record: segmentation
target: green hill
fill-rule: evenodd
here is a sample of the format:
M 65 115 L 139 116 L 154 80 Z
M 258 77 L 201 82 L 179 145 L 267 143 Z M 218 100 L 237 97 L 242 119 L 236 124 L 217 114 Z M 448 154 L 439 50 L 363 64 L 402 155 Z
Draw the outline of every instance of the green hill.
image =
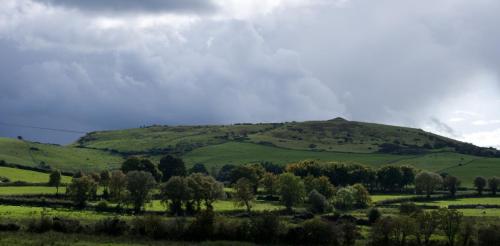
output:
M 67 171 L 84 170 L 95 170 L 118 167 L 124 158 L 133 155 L 142 156 L 157 161 L 166 154 L 181 156 L 189 166 L 198 163 L 204 163 L 210 168 L 218 168 L 226 163 L 241 164 L 252 162 L 267 161 L 282 164 L 307 159 L 330 160 L 362 163 L 371 166 L 380 166 L 386 164 L 410 164 L 419 168 L 456 174 L 464 178 L 464 183 L 468 185 L 475 175 L 500 175 L 500 159 L 494 158 L 500 156 L 498 150 L 482 148 L 427 132 L 420 129 L 350 121 L 341 118 L 325 121 L 223 125 L 187 126 L 152 126 L 132 129 L 92 132 L 87 134 L 69 146 L 50 145 L 10 139 L 0 139 L 0 159 L 7 162 L 40 167 L 40 163 Z

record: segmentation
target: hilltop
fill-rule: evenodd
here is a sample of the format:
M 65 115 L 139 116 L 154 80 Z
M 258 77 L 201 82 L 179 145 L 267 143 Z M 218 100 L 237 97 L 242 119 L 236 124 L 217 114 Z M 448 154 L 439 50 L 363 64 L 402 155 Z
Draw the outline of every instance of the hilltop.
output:
M 483 156 L 495 156 L 499 154 L 496 150 L 483 148 L 444 137 L 418 129 L 412 128 L 360 122 L 346 120 L 341 117 L 326 121 L 288 122 L 284 123 L 249 124 L 190 126 L 153 126 L 124 130 L 92 132 L 81 138 L 72 146 L 109 151 L 123 155 L 142 155 L 175 154 L 182 155 L 193 150 L 203 147 L 231 142 L 248 143 L 282 148 L 292 150 L 337 152 L 360 153 L 420 154 L 437 151 L 446 151 Z
M 458 174 L 467 182 L 475 175 L 481 175 L 487 170 L 500 176 L 500 166 L 497 165 L 499 153 L 496 149 L 479 147 L 424 131 L 420 129 L 354 121 L 338 118 L 330 120 L 319 121 L 249 124 L 181 126 L 166 126 L 156 125 L 131 129 L 92 132 L 87 134 L 71 145 L 63 146 L 36 143 L 14 139 L 0 139 L 0 159 L 10 163 L 39 167 L 49 166 L 67 171 L 86 170 L 96 170 L 117 168 L 124 159 L 133 155 L 145 157 L 157 162 L 162 156 L 170 154 L 182 157 L 189 166 L 198 163 L 204 163 L 210 169 L 216 169 L 225 164 L 241 164 L 264 161 L 268 161 L 283 165 L 292 162 L 307 159 L 314 159 L 326 161 L 335 161 L 356 162 L 372 166 L 379 166 L 387 164 L 409 164 L 419 168 L 435 171 L 444 171 Z

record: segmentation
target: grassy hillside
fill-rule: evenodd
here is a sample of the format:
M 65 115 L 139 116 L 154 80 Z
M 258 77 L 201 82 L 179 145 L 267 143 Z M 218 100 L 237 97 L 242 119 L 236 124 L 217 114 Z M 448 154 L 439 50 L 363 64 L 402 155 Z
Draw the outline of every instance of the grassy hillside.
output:
M 41 183 L 48 182 L 49 180 L 49 174 L 40 172 L 33 171 L 7 167 L 1 167 L 0 165 L 0 177 L 4 177 L 9 179 L 11 182 L 20 181 L 28 182 L 33 183 Z M 62 176 L 62 183 L 69 183 L 71 179 L 71 177 L 66 176 Z
M 86 135 L 73 144 L 66 146 L 49 145 L 11 139 L 0 138 L 0 160 L 30 166 L 38 166 L 42 163 L 67 171 L 86 170 L 97 170 L 115 168 L 128 156 L 136 155 L 152 159 L 157 162 L 163 155 L 170 154 L 182 157 L 189 166 L 198 163 L 205 163 L 209 169 L 220 167 L 225 164 L 243 164 L 252 162 L 269 161 L 283 165 L 292 162 L 307 159 L 314 159 L 328 161 L 355 162 L 377 167 L 386 164 L 411 165 L 423 169 L 454 174 L 462 178 L 464 184 L 470 184 L 473 178 L 478 175 L 492 176 L 496 175 L 500 176 L 500 159 L 488 157 L 498 155 L 498 151 L 478 147 L 417 129 L 404 127 L 349 121 L 339 118 L 327 121 L 321 121 L 251 124 L 192 126 L 154 126 L 122 130 L 93 132 Z
M 379 152 L 385 143 L 402 148 L 421 148 L 429 150 L 451 148 L 460 142 L 423 131 L 419 129 L 349 121 L 339 118 L 327 121 L 294 122 L 284 123 L 223 125 L 201 126 L 155 126 L 125 130 L 96 132 L 90 133 L 80 139 L 75 145 L 84 147 L 111 150 L 126 154 L 148 154 L 152 155 L 169 152 L 185 153 L 197 148 L 234 141 L 238 141 L 298 150 L 308 150 L 365 153 L 372 153 Z
M 105 168 L 117 168 L 123 159 L 121 156 L 111 154 L 104 151 L 91 149 L 78 148 L 67 146 L 63 146 L 35 143 L 14 139 L 0 138 L 0 160 L 4 160 L 9 163 L 19 164 L 29 166 L 38 167 L 42 165 L 48 165 L 51 167 L 67 171 L 88 170 L 99 170 Z

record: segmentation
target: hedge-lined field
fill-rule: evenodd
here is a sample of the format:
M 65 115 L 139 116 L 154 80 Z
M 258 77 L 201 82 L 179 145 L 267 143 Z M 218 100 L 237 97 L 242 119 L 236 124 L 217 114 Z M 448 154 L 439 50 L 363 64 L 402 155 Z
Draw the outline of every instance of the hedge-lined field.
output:
M 56 194 L 57 189 L 55 187 L 39 186 L 7 186 L 5 187 L 0 187 L 0 195 L 38 195 L 36 194 L 45 195 L 49 195 Z M 66 186 L 63 186 L 59 187 L 59 194 L 64 194 L 66 190 Z
M 19 169 L 18 168 L 4 167 L 0 166 L 0 176 L 3 177 L 7 178 L 11 181 L 9 182 L 22 181 L 32 183 L 41 183 L 48 182 L 49 180 L 49 174 L 45 173 L 27 170 Z M 71 177 L 67 176 L 62 176 L 62 183 L 68 183 L 71 181 Z

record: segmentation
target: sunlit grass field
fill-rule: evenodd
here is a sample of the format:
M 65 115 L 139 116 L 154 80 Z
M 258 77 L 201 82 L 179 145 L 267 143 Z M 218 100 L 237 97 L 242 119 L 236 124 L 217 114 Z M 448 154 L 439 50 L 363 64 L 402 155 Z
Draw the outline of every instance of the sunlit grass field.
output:
M 26 195 L 45 194 L 56 194 L 56 188 L 54 187 L 38 186 L 7 186 L 5 187 L 0 187 L 0 195 Z M 66 186 L 63 186 L 59 187 L 59 194 L 64 194 L 66 190 Z
M 500 197 L 485 197 L 483 198 L 462 198 L 450 200 L 433 201 L 425 202 L 418 202 L 415 204 L 424 205 L 434 205 L 438 206 L 445 207 L 449 205 L 469 205 L 467 204 L 474 205 L 500 205 Z
M 7 138 L 0 138 L 0 159 L 10 163 L 19 164 L 27 166 L 38 166 L 42 161 L 53 168 L 60 169 L 66 171 L 75 171 L 82 170 L 89 171 L 116 168 L 123 162 L 123 158 L 103 151 L 97 150 L 45 144 L 34 143 Z
M 0 176 L 8 178 L 12 182 L 17 181 L 21 181 L 33 183 L 41 183 L 48 182 L 49 180 L 49 174 L 40 172 L 33 171 L 7 167 L 0 167 Z M 68 183 L 71 181 L 71 177 L 67 176 L 62 176 L 62 183 Z

